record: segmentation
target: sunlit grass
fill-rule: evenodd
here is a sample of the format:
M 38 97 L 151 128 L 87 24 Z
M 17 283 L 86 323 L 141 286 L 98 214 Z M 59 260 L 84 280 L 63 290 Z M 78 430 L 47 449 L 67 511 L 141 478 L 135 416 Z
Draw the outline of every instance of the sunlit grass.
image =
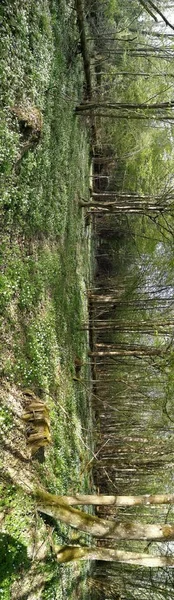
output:
M 75 358 L 78 356 L 82 361 L 82 380 L 88 382 L 88 340 L 81 327 L 88 314 L 85 287 L 89 280 L 89 244 L 85 235 L 83 216 L 78 204 L 79 196 L 88 196 L 88 136 L 75 116 L 74 108 L 83 91 L 83 71 L 80 57 L 77 55 L 78 31 L 77 31 L 75 13 L 70 3 L 43 0 L 39 4 L 31 0 L 24 4 L 21 0 L 1 2 L 0 14 L 3 20 L 1 50 L 2 50 L 2 88 L 0 94 L 2 121 L 1 122 L 2 143 L 0 149 L 1 160 L 1 314 L 2 314 L 2 377 L 4 382 L 0 418 L 3 432 L 0 459 L 4 477 L 1 510 L 3 514 L 3 532 L 1 538 L 2 557 L 7 556 L 5 575 L 3 568 L 0 571 L 1 600 L 11 600 L 11 584 L 14 591 L 21 580 L 24 586 L 30 585 L 33 527 L 44 542 L 43 519 L 37 516 L 33 501 L 7 479 L 3 443 L 12 447 L 15 439 L 15 427 L 18 428 L 19 416 L 14 420 L 13 394 L 21 404 L 22 392 L 26 387 L 46 401 L 50 411 L 52 443 L 46 451 L 46 460 L 42 466 L 33 460 L 32 469 L 36 476 L 51 491 L 64 494 L 72 489 L 82 491 L 89 488 L 89 477 L 84 468 L 91 458 L 91 443 L 88 397 L 85 388 L 72 379 L 75 374 Z M 86 593 L 84 581 L 86 566 L 67 567 L 66 571 L 55 563 L 48 551 L 48 560 L 38 562 L 33 581 L 40 577 L 40 590 L 35 591 L 36 598 L 77 598 L 77 590 L 82 595 Z M 37 135 L 34 129 L 26 132 L 32 114 L 38 111 L 41 119 L 41 129 Z M 70 534 L 65 527 L 57 525 L 55 534 L 59 544 Z M 26 114 L 25 123 L 22 124 L 18 114 Z M 16 440 L 20 432 L 16 429 Z

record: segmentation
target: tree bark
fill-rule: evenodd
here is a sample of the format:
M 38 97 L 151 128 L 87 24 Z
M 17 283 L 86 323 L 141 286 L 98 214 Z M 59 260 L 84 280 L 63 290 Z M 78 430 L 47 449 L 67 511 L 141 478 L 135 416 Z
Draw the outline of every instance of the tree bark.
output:
M 146 567 L 151 567 L 155 568 L 160 567 L 174 567 L 174 557 L 162 556 L 155 556 L 144 553 L 130 552 L 122 551 L 115 548 L 107 548 L 103 547 L 99 548 L 93 547 L 67 546 L 63 547 L 55 546 L 54 551 L 56 554 L 57 561 L 60 563 L 71 562 L 77 560 L 90 560 L 113 561 L 134 565 L 138 565 Z
M 164 352 L 162 349 L 152 348 L 142 349 L 137 347 L 133 350 L 120 349 L 114 350 L 107 348 L 108 349 L 99 350 L 89 351 L 88 355 L 93 357 L 106 356 L 150 356 L 148 357 L 157 356 L 162 356 Z
M 60 501 L 64 501 L 66 503 L 71 506 L 80 505 L 111 506 L 115 506 L 119 507 L 126 506 L 136 506 L 141 505 L 148 506 L 153 505 L 170 504 L 174 504 L 174 494 L 164 494 L 148 495 L 150 494 L 135 496 L 129 496 L 99 495 L 95 494 L 91 495 L 77 494 L 72 495 L 74 496 L 64 496 L 60 497 Z

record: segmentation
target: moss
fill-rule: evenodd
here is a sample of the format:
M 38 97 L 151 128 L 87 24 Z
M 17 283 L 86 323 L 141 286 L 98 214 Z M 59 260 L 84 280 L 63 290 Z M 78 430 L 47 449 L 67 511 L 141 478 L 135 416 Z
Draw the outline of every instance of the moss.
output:
M 6 579 L 11 578 L 15 571 L 19 573 L 24 569 L 28 569 L 31 563 L 27 555 L 27 547 L 16 538 L 10 535 L 11 534 L 1 533 L 0 536 L 0 554 L 1 558 L 0 575 L 0 585 Z
M 88 514 L 81 510 L 76 509 L 66 504 L 66 500 L 62 501 L 61 496 L 56 496 L 45 491 L 40 489 L 36 489 L 33 495 L 39 503 L 43 503 L 42 504 L 43 509 L 47 507 L 53 507 L 53 511 L 55 507 L 60 508 L 60 520 L 62 515 L 72 515 L 72 527 L 73 525 L 73 515 L 74 517 L 78 516 L 81 517 L 83 524 L 91 526 L 94 524 L 101 524 L 101 518 Z
M 58 549 L 56 557 L 58 562 L 64 563 L 82 559 L 83 558 L 85 558 L 85 550 L 84 548 L 68 546 Z M 86 555 L 88 552 L 88 550 L 86 550 Z

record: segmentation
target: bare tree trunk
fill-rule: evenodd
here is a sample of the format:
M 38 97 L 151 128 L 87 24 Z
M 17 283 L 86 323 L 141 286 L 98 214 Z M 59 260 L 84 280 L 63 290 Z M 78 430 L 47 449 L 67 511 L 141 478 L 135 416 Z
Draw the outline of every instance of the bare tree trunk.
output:
M 123 114 L 107 112 L 95 112 L 95 117 L 99 117 L 108 118 L 116 120 L 116 119 L 137 120 L 146 120 L 154 122 L 154 126 L 152 122 L 151 124 L 151 128 L 156 127 L 155 122 L 156 121 L 165 121 L 169 122 L 174 120 L 174 115 L 169 115 L 161 113 L 162 114 L 158 113 L 154 115 L 146 114 L 142 114 L 144 113 L 138 114 L 134 113 L 129 115 L 128 113 Z M 88 110 L 90 115 L 90 109 L 85 108 Z M 82 111 L 79 111 L 79 115 L 80 113 Z M 76 112 L 78 113 L 78 109 Z
M 142 349 L 141 347 L 130 350 L 131 349 L 125 350 L 127 349 L 109 349 L 109 346 L 106 350 L 103 345 L 103 350 L 98 350 L 90 351 L 89 350 L 88 355 L 92 357 L 107 356 L 150 356 L 148 357 L 157 356 L 161 356 L 165 353 L 162 349 L 158 348 L 150 348 Z
M 116 507 L 125 506 L 135 506 L 142 505 L 146 506 L 153 505 L 170 504 L 174 504 L 174 494 L 163 494 L 149 495 L 129 496 L 99 495 L 95 494 L 91 495 L 77 494 L 72 495 L 74 496 L 64 496 L 60 497 L 60 501 L 63 501 L 69 505 L 73 506 L 78 505 L 91 505 L 102 506 L 100 505 L 109 506 L 118 506 Z
M 170 109 L 174 107 L 174 101 L 172 100 L 170 101 L 169 101 L 158 103 L 151 104 L 147 103 L 142 103 L 136 104 L 132 103 L 112 102 L 86 102 L 82 103 L 76 108 L 76 112 L 86 111 L 90 110 L 94 110 L 99 108 L 112 109 L 118 110 L 122 109 L 131 110 L 135 110 L 135 111 L 140 109 L 145 110 L 153 110 Z
M 121 551 L 114 548 L 109 548 L 103 547 L 99 548 L 93 547 L 67 546 L 63 547 L 55 546 L 54 551 L 56 554 L 57 561 L 60 563 L 70 562 L 76 560 L 90 560 L 113 561 L 129 564 L 155 568 L 160 567 L 174 567 L 174 557 L 162 556 L 155 556 L 144 553 L 131 552 Z
M 139 72 L 121 71 L 117 71 L 113 76 L 115 82 L 116 76 L 120 75 L 123 76 L 144 77 L 148 78 L 169 77 L 173 78 L 174 76 L 174 74 L 165 72 L 155 73 L 156 72 L 150 73 L 141 71 Z M 100 73 L 107 76 L 107 73 L 108 72 L 104 71 Z

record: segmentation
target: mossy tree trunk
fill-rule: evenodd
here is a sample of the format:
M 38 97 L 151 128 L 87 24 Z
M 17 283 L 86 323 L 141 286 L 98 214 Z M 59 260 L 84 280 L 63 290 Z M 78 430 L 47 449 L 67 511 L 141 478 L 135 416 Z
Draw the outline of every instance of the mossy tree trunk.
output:
M 174 557 L 164 556 L 154 556 L 149 554 L 143 553 L 121 551 L 114 548 L 109 548 L 103 547 L 99 548 L 93 547 L 88 547 L 70 546 L 60 547 L 58 546 L 54 548 L 55 555 L 56 553 L 56 558 L 59 563 L 71 562 L 77 560 L 91 560 L 112 561 L 139 566 L 155 568 L 160 567 L 174 567 Z
M 70 506 L 59 497 L 53 495 L 39 489 L 35 493 L 35 497 L 37 501 L 37 506 L 39 511 L 49 515 L 74 528 L 98 538 L 111 538 L 119 540 L 128 539 L 140 540 L 161 541 L 174 540 L 174 525 L 167 524 L 163 525 L 159 524 L 144 524 L 137 522 L 130 522 L 122 523 L 121 521 L 102 519 L 98 517 L 84 513 L 83 511 L 75 509 Z

